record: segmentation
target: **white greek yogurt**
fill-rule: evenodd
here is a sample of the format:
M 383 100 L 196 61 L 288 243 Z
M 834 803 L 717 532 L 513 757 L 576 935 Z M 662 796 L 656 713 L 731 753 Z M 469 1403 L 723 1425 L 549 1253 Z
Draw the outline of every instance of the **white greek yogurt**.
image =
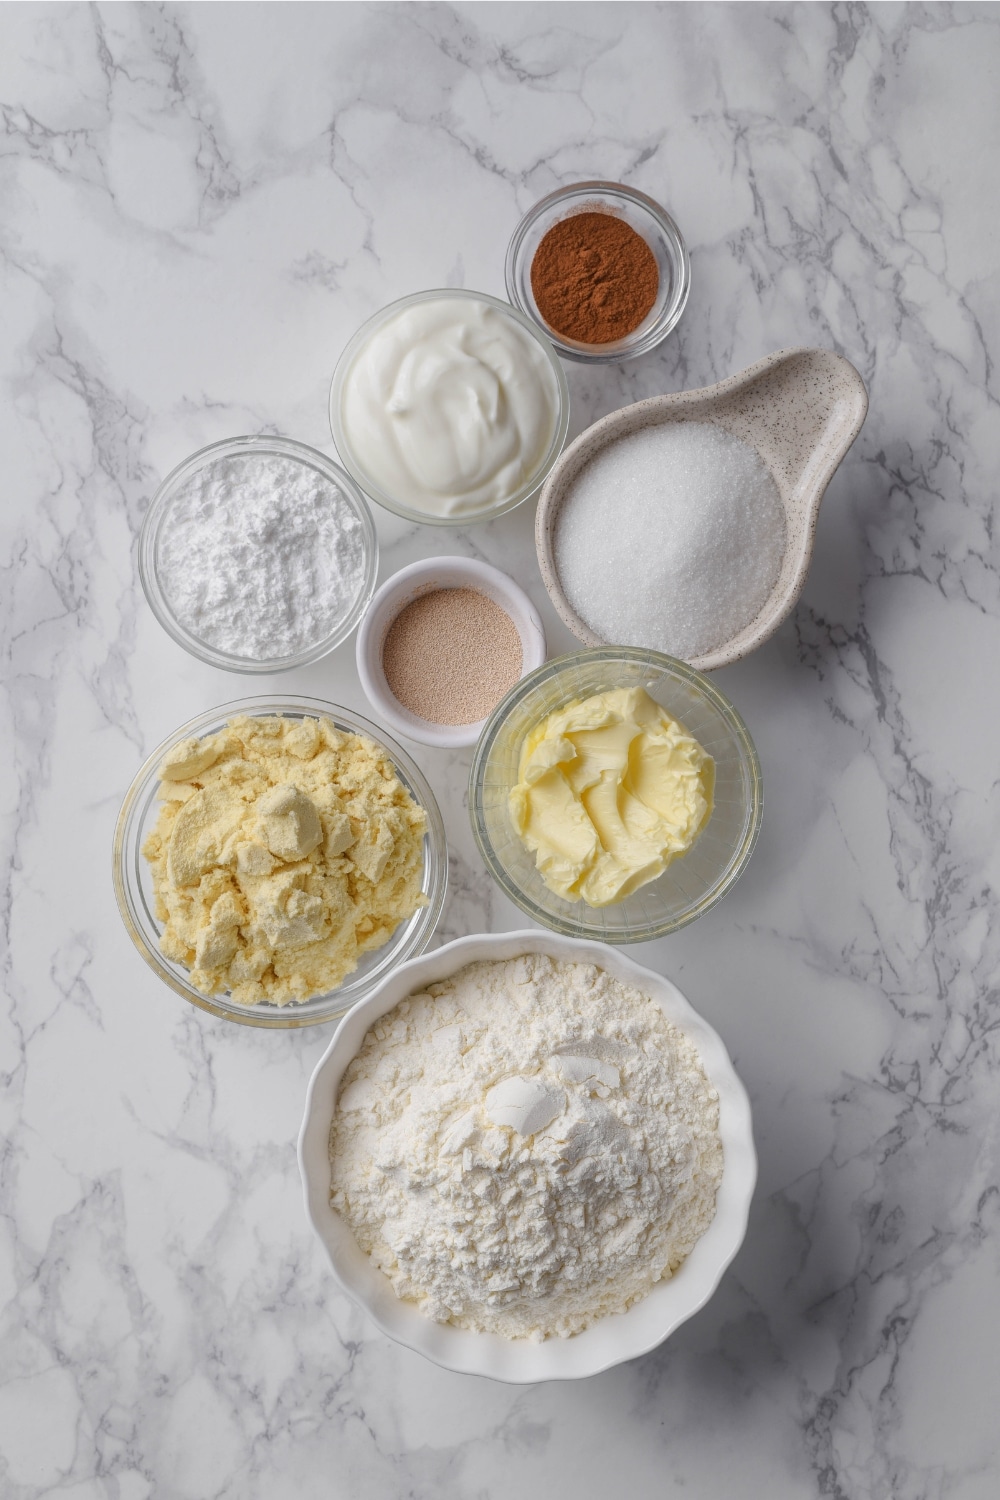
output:
M 356 352 L 340 384 L 338 445 L 347 464 L 391 501 L 434 518 L 464 518 L 492 510 L 528 487 L 549 454 L 560 415 L 559 385 L 549 357 L 539 340 L 514 318 L 485 299 L 446 293 L 407 305 L 373 328 Z

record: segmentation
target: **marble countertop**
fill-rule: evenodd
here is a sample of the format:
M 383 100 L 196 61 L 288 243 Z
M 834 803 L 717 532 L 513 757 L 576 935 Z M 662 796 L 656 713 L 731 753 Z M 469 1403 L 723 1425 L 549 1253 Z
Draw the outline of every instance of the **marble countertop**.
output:
M 0 1491 L 12 1500 L 59 1494 L 81 1500 L 584 1496 L 607 1494 L 992 1500 L 996 1493 L 1000 1337 L 996 1007 L 1000 565 L 993 515 L 1000 451 L 995 161 L 1000 142 L 1000 12 L 994 5 L 142 4 L 0 6 L 0 422 L 4 460 L 0 602 L 5 630 L 0 1212 Z M 447 1374 L 389 1343 L 333 1285 L 302 1211 L 293 1149 L 307 1081 L 329 1032 L 260 1033 L 197 1013 L 160 985 L 131 946 L 114 906 L 108 855 L 118 803 L 143 755 L 182 720 L 258 686 L 195 663 L 155 623 L 137 583 L 135 540 L 143 511 L 162 475 L 197 446 L 243 431 L 273 430 L 331 450 L 325 399 L 336 354 L 359 322 L 392 297 L 442 283 L 503 294 L 503 250 L 522 211 L 554 186 L 587 176 L 625 180 L 667 204 L 690 243 L 694 290 L 679 330 L 657 353 L 619 368 L 569 368 L 574 433 L 623 402 L 716 381 L 783 345 L 823 344 L 851 358 L 871 388 L 869 421 L 828 491 L 804 599 L 774 640 L 717 678 L 750 723 L 767 785 L 763 836 L 746 875 L 721 906 L 679 935 L 632 951 L 673 978 L 724 1037 L 753 1099 L 761 1176 L 745 1246 L 712 1302 L 656 1353 L 590 1381 L 522 1390 Z M 519 577 L 543 612 L 553 650 L 570 647 L 540 585 L 528 506 L 486 527 L 427 532 L 379 514 L 383 575 L 438 549 L 484 557 Z M 463 799 L 469 753 L 418 751 L 449 827 L 453 885 L 440 936 L 522 925 L 476 858 Z M 315 666 L 260 683 L 366 708 L 349 645 Z

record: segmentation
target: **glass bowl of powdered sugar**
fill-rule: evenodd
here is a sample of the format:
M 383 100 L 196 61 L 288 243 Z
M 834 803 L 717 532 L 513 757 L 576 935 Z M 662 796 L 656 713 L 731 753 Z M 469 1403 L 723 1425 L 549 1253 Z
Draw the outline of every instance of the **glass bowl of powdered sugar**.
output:
M 282 671 L 317 660 L 340 644 L 357 625 L 374 591 L 378 560 L 377 538 L 369 507 L 354 482 L 338 465 L 308 445 L 267 434 L 226 439 L 199 450 L 174 469 L 158 490 L 144 518 L 139 541 L 139 575 L 152 612 L 175 641 L 204 662 L 232 671 L 250 674 Z

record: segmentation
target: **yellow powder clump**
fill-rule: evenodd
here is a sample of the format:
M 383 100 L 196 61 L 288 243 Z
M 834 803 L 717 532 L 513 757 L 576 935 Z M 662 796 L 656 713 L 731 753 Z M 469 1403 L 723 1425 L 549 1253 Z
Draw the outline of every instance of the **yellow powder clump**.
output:
M 238 716 L 214 736 L 187 740 L 172 748 L 159 768 L 161 812 L 141 851 L 152 867 L 157 917 L 165 925 L 159 943 L 164 956 L 189 968 L 192 983 L 207 996 L 226 990 L 242 1004 L 300 1002 L 335 988 L 357 967 L 361 954 L 381 947 L 426 899 L 421 893 L 426 812 L 411 798 L 382 749 L 364 736 L 339 731 L 329 719 Z

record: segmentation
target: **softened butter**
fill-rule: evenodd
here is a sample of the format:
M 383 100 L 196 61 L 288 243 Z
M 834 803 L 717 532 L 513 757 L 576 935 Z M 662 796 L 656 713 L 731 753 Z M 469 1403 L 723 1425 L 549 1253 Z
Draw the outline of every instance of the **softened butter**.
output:
M 640 687 L 604 692 L 570 704 L 549 715 L 527 735 L 521 751 L 518 779 L 509 800 L 512 821 L 547 886 L 560 897 L 598 907 L 619 901 L 664 872 L 670 862 L 690 849 L 709 819 L 713 806 L 714 762 L 695 739 Z

